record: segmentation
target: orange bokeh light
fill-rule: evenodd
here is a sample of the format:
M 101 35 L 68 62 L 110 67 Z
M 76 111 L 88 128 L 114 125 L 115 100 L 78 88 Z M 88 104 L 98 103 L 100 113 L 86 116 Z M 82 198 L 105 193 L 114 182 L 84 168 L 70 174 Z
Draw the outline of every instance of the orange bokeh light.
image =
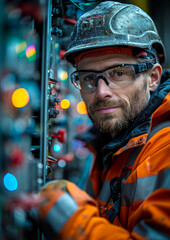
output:
M 63 99 L 60 104 L 62 109 L 68 109 L 70 106 L 70 101 L 67 99 Z
M 77 105 L 77 109 L 78 113 L 83 114 L 87 114 L 87 111 L 85 103 L 82 101 L 80 101 Z
M 18 88 L 20 89 L 16 89 L 13 93 L 11 98 L 12 102 L 13 105 L 18 108 L 21 108 L 27 105 L 29 101 L 30 97 L 29 98 L 29 94 L 26 89 L 22 88 Z
M 68 73 L 65 71 L 64 71 L 60 73 L 60 78 L 63 82 L 64 81 L 68 79 Z

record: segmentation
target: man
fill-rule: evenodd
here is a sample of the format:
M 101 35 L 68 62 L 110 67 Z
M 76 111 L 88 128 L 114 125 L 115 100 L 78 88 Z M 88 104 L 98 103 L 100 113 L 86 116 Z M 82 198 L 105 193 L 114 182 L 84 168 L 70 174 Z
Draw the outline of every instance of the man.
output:
M 48 184 L 43 190 L 41 194 L 45 199 L 39 208 L 39 214 L 41 218 L 41 227 L 48 239 L 97 239 L 162 239 L 170 239 L 170 124 L 170 81 L 168 71 L 162 75 L 162 65 L 165 60 L 165 53 L 163 45 L 153 22 L 149 16 L 136 6 L 110 1 L 100 3 L 96 8 L 84 14 L 79 20 L 73 32 L 71 42 L 66 53 L 66 59 L 72 63 L 77 69 L 71 76 L 72 81 L 76 88 L 79 88 L 82 98 L 86 104 L 88 113 L 94 124 L 95 128 L 88 134 L 87 145 L 95 153 L 95 159 L 88 183 L 87 190 L 91 197 L 73 184 L 64 180 Z M 84 141 L 84 135 L 80 138 Z M 35 219 L 33 212 L 31 216 Z

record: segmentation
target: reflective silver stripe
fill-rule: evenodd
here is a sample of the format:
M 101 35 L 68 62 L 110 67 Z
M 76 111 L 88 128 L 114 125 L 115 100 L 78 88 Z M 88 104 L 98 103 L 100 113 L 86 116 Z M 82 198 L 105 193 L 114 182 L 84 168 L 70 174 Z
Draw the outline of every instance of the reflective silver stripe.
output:
M 124 182 L 121 186 L 121 205 L 126 206 L 124 205 L 128 206 L 131 206 L 132 204 L 133 203 L 135 190 L 137 183 L 135 182 L 136 183 L 124 184 Z
M 132 205 L 133 201 L 142 201 L 144 200 L 151 194 L 156 190 L 160 188 L 166 188 L 170 189 L 170 169 L 167 169 L 163 171 L 156 175 L 139 178 L 138 177 L 137 182 L 129 184 L 122 184 L 122 194 L 121 205 Z
M 159 175 L 154 175 L 141 178 L 137 178 L 137 182 L 128 184 L 124 184 L 124 180 L 122 180 L 121 191 L 121 205 L 131 206 L 133 203 L 133 201 L 142 201 L 144 200 L 151 194 L 156 190 L 160 188 L 170 188 L 170 169 L 166 169 L 158 174 Z M 110 181 L 105 180 L 105 181 L 99 194 L 98 199 L 102 201 L 107 202 L 109 198 L 110 194 Z M 111 199 L 108 201 L 111 202 Z
M 152 226 L 143 221 L 140 222 L 134 227 L 133 232 L 135 232 L 140 235 L 148 239 L 159 240 L 169 240 L 170 238 L 170 234 L 168 235 L 163 234 L 162 232 L 158 231 L 156 227 L 153 228 Z
M 74 199 L 67 193 L 65 193 L 65 194 L 61 196 L 55 204 L 48 213 L 44 221 L 43 222 L 43 227 L 42 225 L 43 231 L 44 233 L 48 235 L 49 239 L 56 239 L 57 234 L 68 220 L 72 215 L 78 208 L 78 206 Z
M 103 184 L 102 188 L 98 197 L 99 200 L 106 202 L 108 201 L 110 194 L 110 181 L 105 180 L 105 182 Z

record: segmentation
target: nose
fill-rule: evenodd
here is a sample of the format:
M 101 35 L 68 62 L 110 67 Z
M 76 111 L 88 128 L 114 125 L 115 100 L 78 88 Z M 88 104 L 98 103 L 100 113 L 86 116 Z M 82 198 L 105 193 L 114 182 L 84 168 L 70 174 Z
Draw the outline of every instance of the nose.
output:
M 99 80 L 98 78 L 98 83 L 95 93 L 96 91 L 96 97 L 99 99 L 106 99 L 111 98 L 113 93 L 112 93 L 111 89 L 107 83 L 106 81 L 101 78 Z

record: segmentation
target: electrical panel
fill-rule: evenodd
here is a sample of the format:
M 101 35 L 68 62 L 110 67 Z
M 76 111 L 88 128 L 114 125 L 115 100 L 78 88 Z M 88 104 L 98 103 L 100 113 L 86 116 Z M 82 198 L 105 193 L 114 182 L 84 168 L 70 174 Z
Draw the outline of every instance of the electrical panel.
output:
M 71 85 L 69 79 L 69 75 L 74 69 L 64 58 L 64 54 L 67 48 L 73 27 L 76 23 L 77 18 L 82 14 L 82 6 L 90 7 L 90 1 L 76 3 L 72 1 L 47 0 L 25 1 L 14 0 L 0 2 L 1 11 L 0 22 L 0 42 L 1 46 L 0 63 L 0 167 L 0 239 L 4 240 L 8 239 L 12 240 L 19 239 L 43 239 L 43 235 L 36 228 L 27 218 L 27 214 L 29 210 L 38 204 L 36 195 L 44 184 L 52 180 L 59 180 L 65 178 L 76 183 L 83 188 L 86 176 L 81 177 L 82 171 L 85 165 L 91 166 L 92 157 L 88 151 L 84 148 L 82 143 L 74 139 L 75 136 L 90 127 L 91 123 L 87 116 L 85 107 L 78 93 Z

